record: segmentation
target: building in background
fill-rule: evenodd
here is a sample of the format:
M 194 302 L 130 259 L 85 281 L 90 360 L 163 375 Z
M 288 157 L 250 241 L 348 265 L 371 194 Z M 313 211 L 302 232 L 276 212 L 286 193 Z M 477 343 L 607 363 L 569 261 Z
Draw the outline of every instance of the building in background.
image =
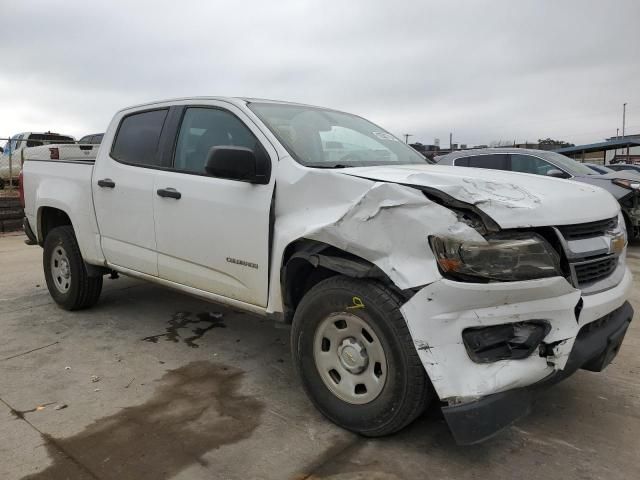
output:
M 557 152 L 579 161 L 600 164 L 623 163 L 633 163 L 640 164 L 640 135 L 626 135 L 623 137 L 612 137 L 603 142 L 566 147 L 555 150 Z

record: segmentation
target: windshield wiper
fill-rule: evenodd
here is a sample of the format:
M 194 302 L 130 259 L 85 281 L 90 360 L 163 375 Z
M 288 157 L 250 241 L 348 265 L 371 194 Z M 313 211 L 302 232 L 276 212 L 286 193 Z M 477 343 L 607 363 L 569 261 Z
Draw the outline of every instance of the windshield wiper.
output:
M 306 166 L 316 168 L 330 169 L 345 168 L 349 168 L 349 166 L 342 164 L 332 164 L 328 165 L 324 164 L 306 164 Z

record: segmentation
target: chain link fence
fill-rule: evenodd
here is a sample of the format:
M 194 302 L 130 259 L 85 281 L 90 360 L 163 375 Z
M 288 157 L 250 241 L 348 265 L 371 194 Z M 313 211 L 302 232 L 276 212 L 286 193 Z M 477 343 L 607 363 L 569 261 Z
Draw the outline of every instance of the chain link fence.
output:
M 16 135 L 12 137 L 0 137 L 0 234 L 21 230 L 24 214 L 19 197 L 19 177 L 25 157 L 25 152 L 29 156 L 29 148 L 39 146 L 51 144 L 75 144 L 74 138 L 46 133 L 44 134 Z M 49 154 L 49 151 L 39 153 L 42 155 Z
M 2 149 L 0 153 L 0 190 L 4 190 L 0 195 L 7 196 L 9 190 L 13 190 L 17 186 L 19 173 L 22 165 L 23 157 L 22 151 L 14 152 L 12 148 L 12 139 L 7 137 L 0 137 L 0 145 Z
M 18 196 L 18 178 L 22 163 L 22 159 L 20 155 L 14 155 L 10 149 L 10 139 L 5 137 L 0 137 L 0 146 L 3 150 L 0 154 L 0 234 L 20 230 L 22 226 L 22 219 L 24 215 Z

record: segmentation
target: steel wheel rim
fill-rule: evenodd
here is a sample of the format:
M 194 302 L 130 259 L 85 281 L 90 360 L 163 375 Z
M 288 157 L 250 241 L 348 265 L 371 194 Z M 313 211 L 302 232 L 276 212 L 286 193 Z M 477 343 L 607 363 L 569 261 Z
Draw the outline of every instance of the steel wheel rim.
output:
M 378 397 L 384 388 L 387 376 L 387 361 L 383 346 L 375 332 L 362 318 L 347 312 L 337 312 L 331 314 L 321 321 L 314 335 L 314 363 L 325 386 L 337 397 L 350 404 L 366 404 Z
M 63 293 L 67 293 L 71 285 L 71 272 L 70 263 L 65 249 L 61 245 L 57 245 L 53 251 L 51 259 L 51 273 L 54 285 L 59 292 Z

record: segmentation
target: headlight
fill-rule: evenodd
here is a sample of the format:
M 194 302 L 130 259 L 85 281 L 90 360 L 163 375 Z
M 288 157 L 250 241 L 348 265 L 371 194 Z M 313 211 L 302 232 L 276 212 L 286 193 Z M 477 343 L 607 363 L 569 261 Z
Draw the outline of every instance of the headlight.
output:
M 640 181 L 636 181 L 625 179 L 613 179 L 612 182 L 617 185 L 624 188 L 635 190 L 639 190 L 640 188 Z
M 439 266 L 444 275 L 460 280 L 475 281 L 479 280 L 490 281 L 515 281 L 551 277 L 561 274 L 559 256 L 550 244 L 540 235 L 533 233 L 509 235 L 504 235 L 487 238 L 485 242 L 467 242 L 445 237 L 430 237 L 431 246 Z

